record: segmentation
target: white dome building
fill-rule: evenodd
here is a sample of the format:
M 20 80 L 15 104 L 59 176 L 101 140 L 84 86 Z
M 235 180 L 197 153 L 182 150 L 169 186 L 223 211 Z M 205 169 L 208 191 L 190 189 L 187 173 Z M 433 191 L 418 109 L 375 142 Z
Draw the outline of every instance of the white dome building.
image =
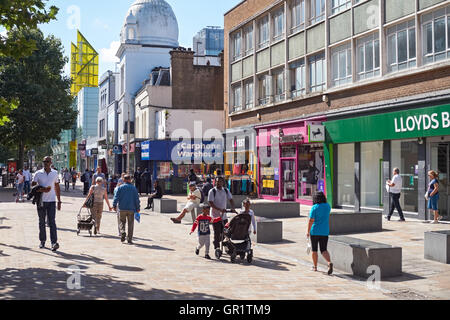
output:
M 144 45 L 177 47 L 179 34 L 178 23 L 174 13 L 170 5 L 165 0 L 136 0 L 131 6 L 123 28 L 121 34 L 121 42 L 125 43 L 128 41 L 135 41 L 140 44 Z
M 120 78 L 117 84 L 116 95 L 118 102 L 119 122 L 119 143 L 125 143 L 127 134 L 123 134 L 128 116 L 128 108 L 130 108 L 130 117 L 132 122 L 134 118 L 134 97 L 144 81 L 149 78 L 151 71 L 156 67 L 170 67 L 170 51 L 179 46 L 178 40 L 179 34 L 178 23 L 175 15 L 170 5 L 164 0 L 136 0 L 131 6 L 126 15 L 123 27 L 120 34 L 121 42 L 120 46 L 116 55 L 120 60 L 118 67 L 119 67 Z

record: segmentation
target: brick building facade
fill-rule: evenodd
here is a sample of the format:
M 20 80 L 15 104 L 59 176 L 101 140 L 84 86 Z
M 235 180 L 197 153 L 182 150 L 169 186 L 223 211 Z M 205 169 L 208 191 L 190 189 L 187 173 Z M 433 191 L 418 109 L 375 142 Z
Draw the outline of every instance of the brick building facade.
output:
M 408 215 L 425 219 L 430 217 L 423 198 L 428 182 L 426 172 L 431 169 L 439 171 L 443 190 L 440 198 L 441 214 L 450 219 L 450 203 L 448 174 L 450 170 L 450 127 L 447 117 L 450 112 L 450 9 L 449 1 L 433 0 L 408 0 L 404 1 L 378 0 L 351 0 L 341 1 L 309 0 L 265 1 L 247 0 L 240 3 L 225 14 L 224 93 L 227 132 L 252 128 L 256 137 L 256 155 L 264 151 L 279 156 L 277 160 L 264 164 L 258 155 L 256 179 L 259 197 L 279 201 L 295 201 L 310 205 L 315 192 L 324 191 L 333 206 L 357 211 L 370 210 L 389 212 L 390 196 L 384 186 L 394 167 L 400 168 L 404 183 L 400 203 Z M 427 118 L 434 120 L 428 128 Z M 323 133 L 322 141 L 315 136 Z

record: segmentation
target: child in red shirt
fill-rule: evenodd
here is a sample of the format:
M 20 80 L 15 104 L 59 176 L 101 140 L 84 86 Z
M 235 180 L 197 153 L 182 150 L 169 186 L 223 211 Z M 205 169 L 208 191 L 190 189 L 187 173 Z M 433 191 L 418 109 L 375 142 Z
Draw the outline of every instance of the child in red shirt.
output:
M 205 245 L 205 258 L 209 260 L 211 259 L 209 255 L 210 241 L 210 228 L 209 226 L 212 221 L 212 219 L 209 214 L 210 212 L 210 206 L 207 204 L 201 204 L 200 207 L 202 210 L 202 214 L 197 217 L 196 221 L 195 221 L 191 230 L 190 235 L 194 232 L 198 225 L 198 237 L 199 243 L 195 251 L 196 255 L 199 255 L 200 249 Z

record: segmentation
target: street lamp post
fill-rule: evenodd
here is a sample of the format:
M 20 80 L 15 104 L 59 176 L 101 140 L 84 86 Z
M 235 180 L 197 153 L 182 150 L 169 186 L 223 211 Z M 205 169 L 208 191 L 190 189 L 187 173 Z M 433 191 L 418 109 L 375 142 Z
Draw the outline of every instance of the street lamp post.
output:
M 127 106 L 127 112 L 128 116 L 127 125 L 127 158 L 126 170 L 127 174 L 130 174 L 130 130 L 130 105 L 128 102 L 124 101 L 124 102 Z

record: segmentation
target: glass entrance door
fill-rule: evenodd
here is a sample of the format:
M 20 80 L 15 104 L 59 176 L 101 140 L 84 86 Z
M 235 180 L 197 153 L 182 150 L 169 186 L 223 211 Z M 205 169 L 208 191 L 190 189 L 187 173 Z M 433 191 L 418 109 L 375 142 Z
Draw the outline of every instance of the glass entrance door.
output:
M 444 143 L 435 143 L 431 144 L 431 170 L 436 170 L 439 174 L 439 202 L 438 206 L 440 215 L 444 216 L 444 220 L 450 220 L 450 185 L 449 181 L 450 161 L 450 142 Z
M 295 201 L 296 189 L 295 184 L 296 186 L 296 172 L 295 163 L 296 165 L 295 158 L 291 160 L 281 160 L 282 169 L 282 173 L 281 171 L 282 176 L 281 196 L 282 201 Z

